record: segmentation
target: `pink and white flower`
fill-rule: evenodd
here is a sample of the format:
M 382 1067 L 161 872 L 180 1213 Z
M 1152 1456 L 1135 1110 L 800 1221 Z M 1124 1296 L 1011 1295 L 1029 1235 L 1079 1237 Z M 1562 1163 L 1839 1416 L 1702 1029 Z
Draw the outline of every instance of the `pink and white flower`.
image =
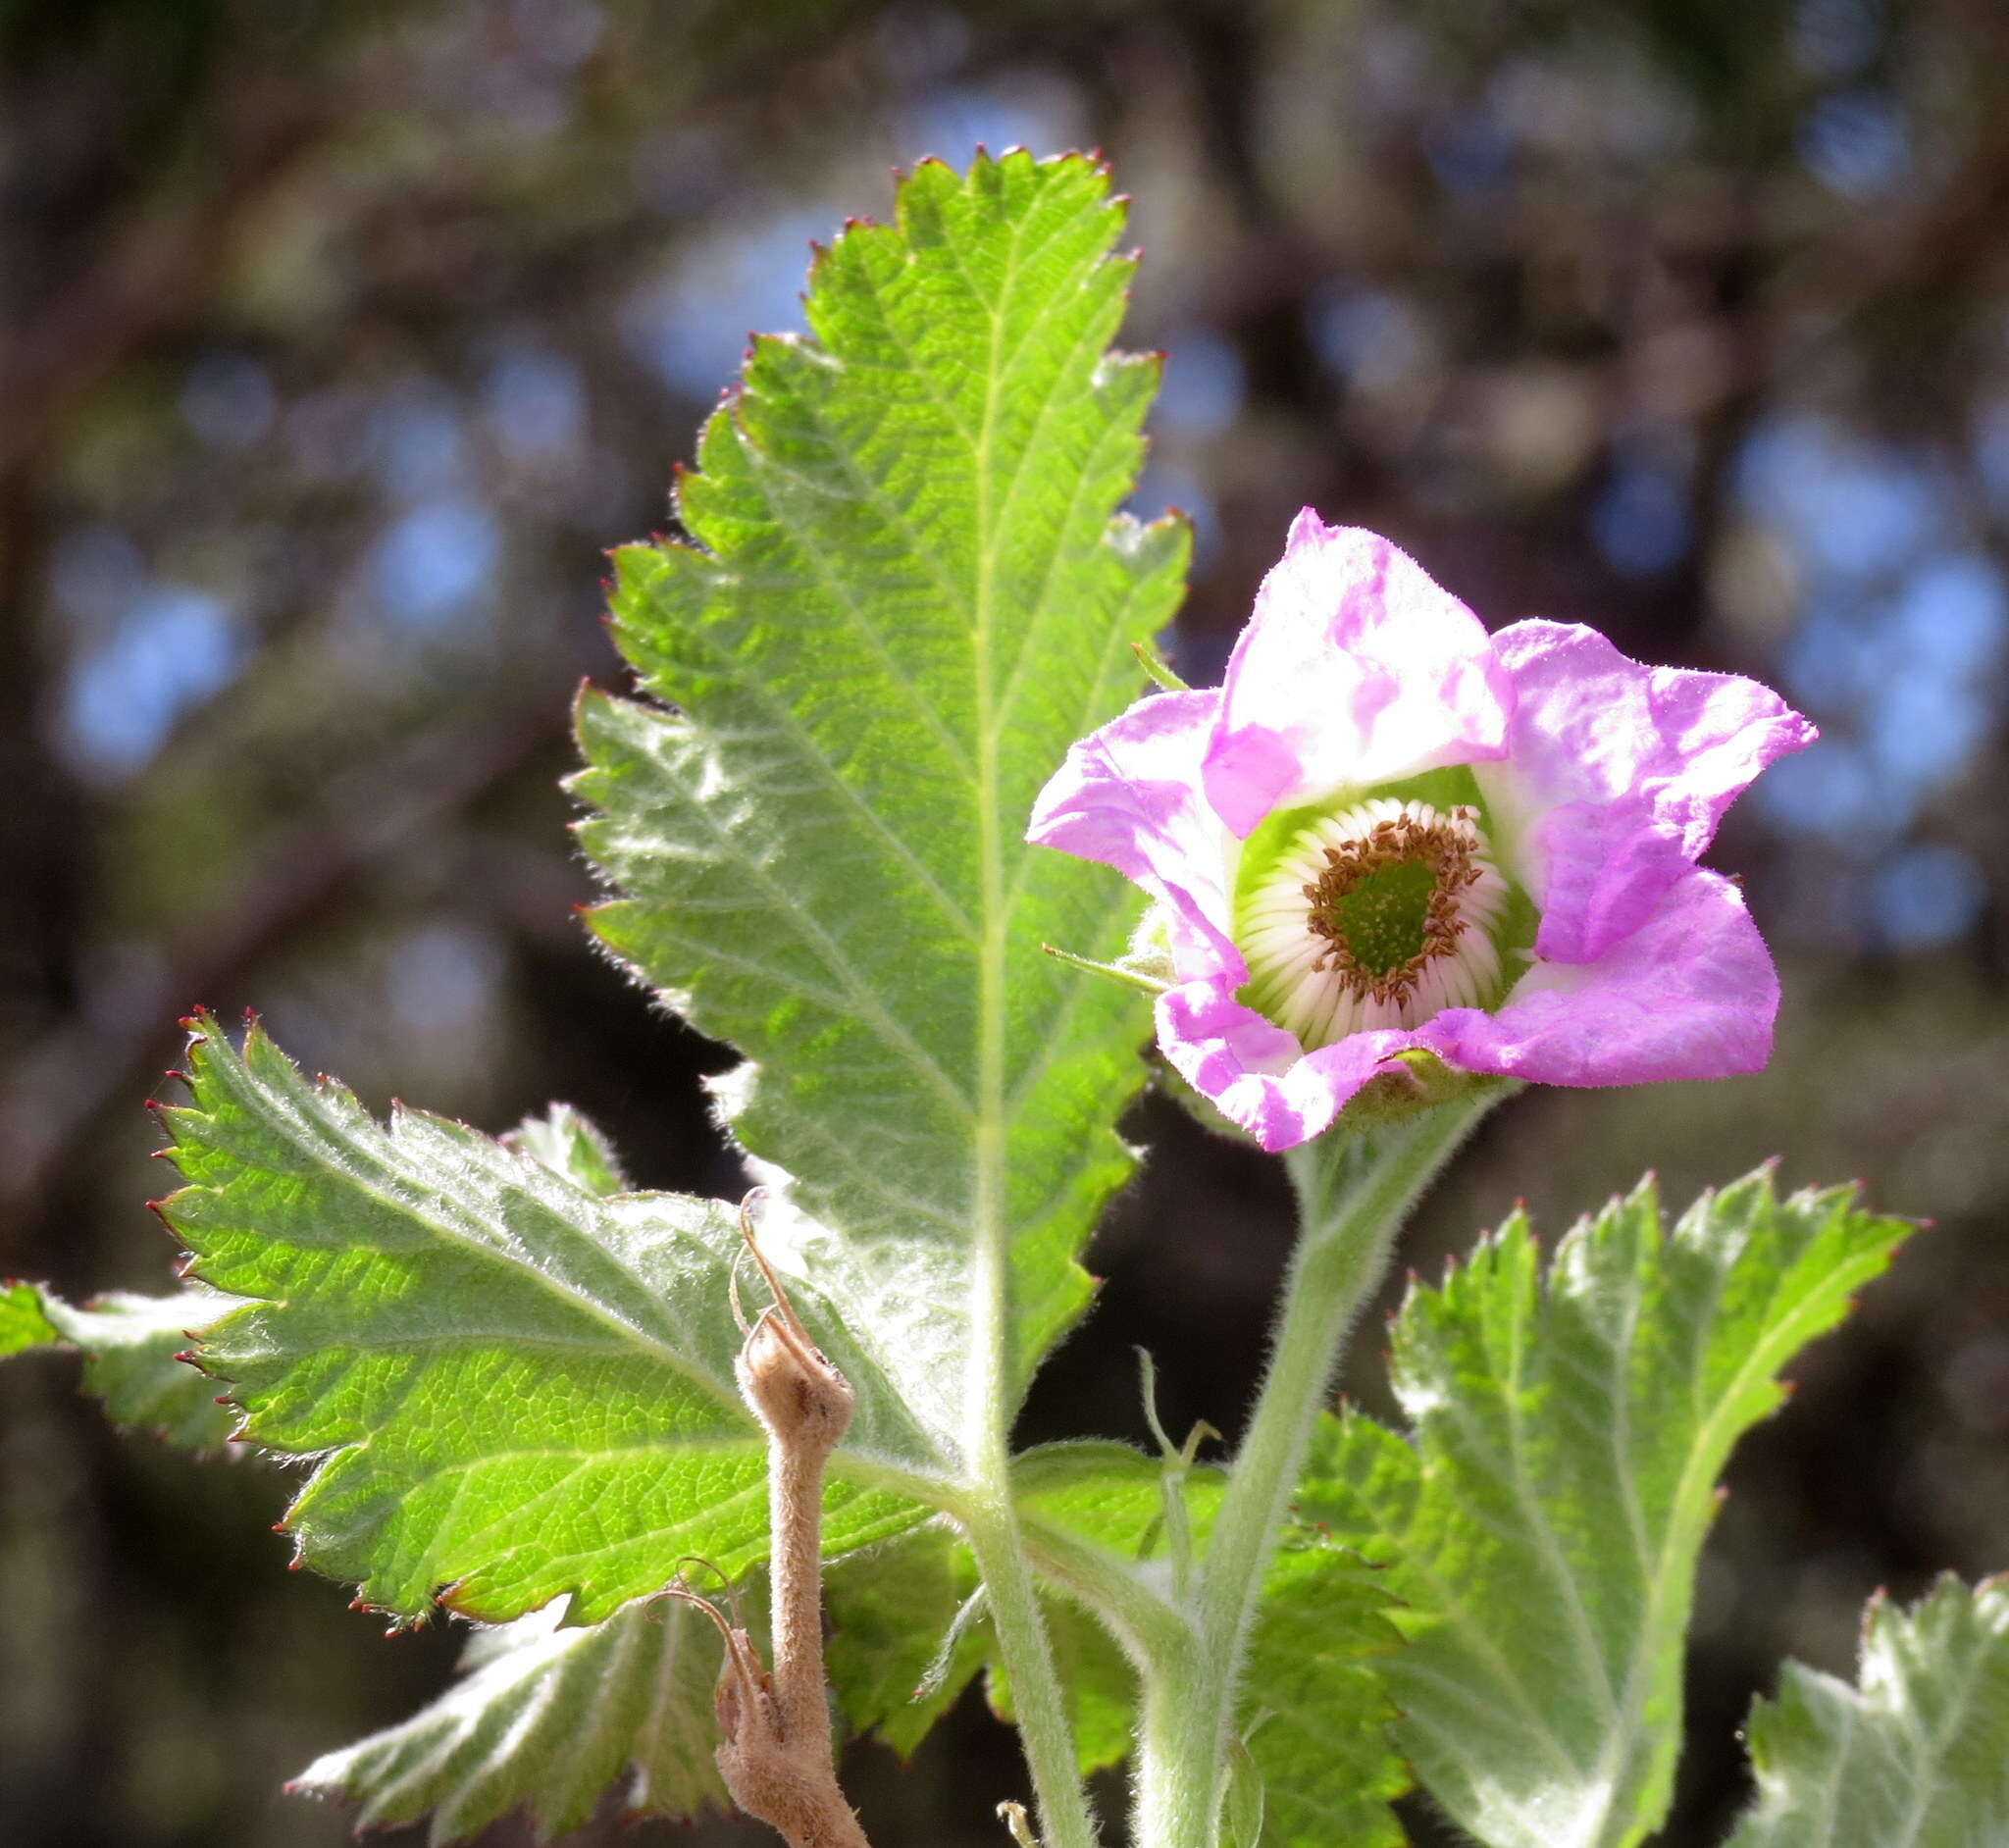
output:
M 1262 586 L 1219 689 L 1151 695 L 1074 746 L 1038 800 L 1027 839 L 1115 867 L 1153 896 L 1173 977 L 1157 1001 L 1158 1041 L 1169 1062 L 1227 1116 L 1274 1152 L 1318 1135 L 1398 1053 L 1424 1051 L 1454 1068 L 1566 1086 L 1601 1086 L 1756 1071 L 1768 1060 L 1779 989 L 1770 956 L 1733 883 L 1696 865 L 1730 803 L 1770 761 L 1814 742 L 1815 729 L 1763 685 L 1735 676 L 1638 665 L 1589 628 L 1527 620 L 1493 635 L 1393 544 L 1362 530 L 1326 527 L 1307 508 Z

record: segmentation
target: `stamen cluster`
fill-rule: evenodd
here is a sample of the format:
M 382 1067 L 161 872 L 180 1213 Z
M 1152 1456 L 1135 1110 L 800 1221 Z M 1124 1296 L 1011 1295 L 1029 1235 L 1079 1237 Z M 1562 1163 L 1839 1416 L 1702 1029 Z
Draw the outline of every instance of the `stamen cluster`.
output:
M 1460 804 L 1440 816 L 1408 804 L 1398 813 L 1375 821 L 1365 836 L 1324 847 L 1325 871 L 1300 889 L 1311 904 L 1305 927 L 1326 945 L 1312 963 L 1313 970 L 1335 970 L 1360 998 L 1383 1003 L 1413 994 L 1427 964 L 1456 950 L 1460 936 L 1471 926 L 1461 905 L 1461 896 L 1480 883 L 1484 869 L 1472 862 L 1479 845 L 1477 808 Z M 1375 874 L 1404 863 L 1428 866 L 1434 882 L 1423 907 L 1420 948 L 1404 960 L 1379 970 L 1360 959 L 1340 905 Z
M 1236 939 L 1250 968 L 1245 1002 L 1293 1034 L 1308 1051 L 1372 1027 L 1412 1029 L 1447 1007 L 1486 1005 L 1497 997 L 1502 967 L 1493 933 L 1506 901 L 1507 886 L 1490 859 L 1477 809 L 1462 805 L 1441 811 L 1424 801 L 1372 797 L 1313 822 L 1284 851 L 1241 908 Z

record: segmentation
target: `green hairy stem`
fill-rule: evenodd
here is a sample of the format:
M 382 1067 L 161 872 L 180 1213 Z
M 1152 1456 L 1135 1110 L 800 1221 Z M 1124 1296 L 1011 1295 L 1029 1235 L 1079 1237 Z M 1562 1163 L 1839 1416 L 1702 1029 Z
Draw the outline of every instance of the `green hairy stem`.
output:
M 1234 1734 L 1236 1701 L 1270 1556 L 1311 1443 L 1314 1425 L 1354 1322 L 1384 1277 L 1395 1238 L 1411 1207 L 1483 1115 L 1506 1093 L 1497 1086 L 1392 1126 L 1326 1136 L 1290 1152 L 1285 1159 L 1299 1203 L 1300 1230 L 1284 1290 L 1268 1369 L 1243 1443 L 1235 1459 L 1200 1574 L 1189 1651 L 1147 1675 L 1137 1786 L 1137 1839 L 1153 1848 L 1216 1848 Z

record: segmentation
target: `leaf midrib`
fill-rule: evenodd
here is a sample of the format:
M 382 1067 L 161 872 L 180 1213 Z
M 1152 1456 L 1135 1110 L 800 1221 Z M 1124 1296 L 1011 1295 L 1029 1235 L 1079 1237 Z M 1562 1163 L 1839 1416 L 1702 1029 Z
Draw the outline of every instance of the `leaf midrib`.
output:
M 973 1168 L 977 1297 L 971 1320 L 973 1386 L 963 1433 L 963 1461 L 976 1482 L 994 1494 L 1008 1491 L 1004 1411 L 1007 1335 L 1003 1165 L 1004 1148 L 1004 922 L 998 782 L 998 733 L 991 674 L 995 548 L 991 495 L 991 466 L 1000 381 L 1001 311 L 983 296 L 951 239 L 949 243 L 972 296 L 989 317 L 990 332 L 975 476 L 978 551 L 972 629 L 972 662 L 976 693 L 979 850 L 982 938 L 979 955 L 978 1078 Z M 1020 226 L 1011 225 L 999 299 L 1008 300 L 1019 257 Z

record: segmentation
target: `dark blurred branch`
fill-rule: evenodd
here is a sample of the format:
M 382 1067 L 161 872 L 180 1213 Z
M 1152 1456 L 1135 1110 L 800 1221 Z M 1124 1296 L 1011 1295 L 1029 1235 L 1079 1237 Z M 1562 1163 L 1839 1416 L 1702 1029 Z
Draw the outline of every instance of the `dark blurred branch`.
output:
M 96 238 L 100 253 L 78 278 L 42 306 L 12 335 L 0 372 L 0 473 L 11 472 L 36 454 L 72 405 L 140 349 L 199 312 L 224 279 L 242 227 L 342 119 L 325 97 L 313 99 L 268 83 L 226 84 L 223 91 L 247 98 L 220 137 L 215 183 L 164 187 L 128 206 Z
M 74 1016 L 26 1050 L 0 1090 L 0 1208 L 12 1219 L 26 1215 L 97 1121 L 173 1049 L 176 1017 L 235 989 L 245 971 L 295 932 L 321 920 L 369 871 L 506 782 L 565 733 L 563 700 L 544 698 L 483 716 L 443 723 L 375 769 L 348 778 L 332 793 L 332 817 L 296 827 L 260 857 L 264 871 L 249 891 L 228 900 L 170 949 L 160 972 L 109 984 L 104 992 L 83 995 Z

